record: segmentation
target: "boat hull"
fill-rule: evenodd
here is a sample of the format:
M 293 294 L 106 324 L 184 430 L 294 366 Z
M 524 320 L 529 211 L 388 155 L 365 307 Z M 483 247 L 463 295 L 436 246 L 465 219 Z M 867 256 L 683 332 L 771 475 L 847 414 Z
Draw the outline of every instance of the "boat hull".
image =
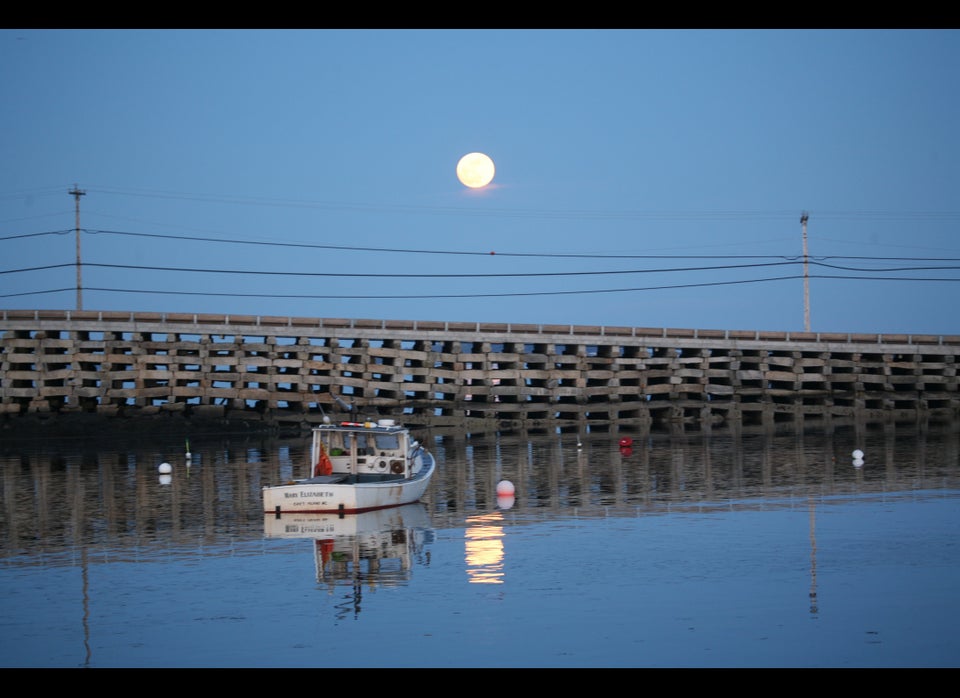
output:
M 422 452 L 423 464 L 419 472 L 413 477 L 406 479 L 351 484 L 302 480 L 283 485 L 272 486 L 263 488 L 263 498 L 264 514 L 280 515 L 286 513 L 311 514 L 336 513 L 341 515 L 354 514 L 401 506 L 419 501 L 425 493 L 436 466 L 435 458 L 430 453 Z

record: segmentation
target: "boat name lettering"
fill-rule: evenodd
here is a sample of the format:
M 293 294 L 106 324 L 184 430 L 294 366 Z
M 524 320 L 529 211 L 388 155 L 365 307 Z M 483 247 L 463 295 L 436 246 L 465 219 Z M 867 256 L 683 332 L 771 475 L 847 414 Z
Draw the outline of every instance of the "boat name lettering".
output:
M 335 528 L 331 525 L 326 525 L 324 526 L 305 526 L 301 529 L 300 533 L 331 533 Z

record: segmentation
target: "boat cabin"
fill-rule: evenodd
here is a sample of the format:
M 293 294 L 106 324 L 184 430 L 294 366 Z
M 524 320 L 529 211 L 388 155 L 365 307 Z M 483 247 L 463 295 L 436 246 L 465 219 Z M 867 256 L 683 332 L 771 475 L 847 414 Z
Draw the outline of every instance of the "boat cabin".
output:
M 338 475 L 357 476 L 357 481 L 371 481 L 401 479 L 414 475 L 422 460 L 416 457 L 419 446 L 405 427 L 397 425 L 394 420 L 382 419 L 376 422 L 344 422 L 320 425 L 313 429 L 312 452 L 313 476 Z

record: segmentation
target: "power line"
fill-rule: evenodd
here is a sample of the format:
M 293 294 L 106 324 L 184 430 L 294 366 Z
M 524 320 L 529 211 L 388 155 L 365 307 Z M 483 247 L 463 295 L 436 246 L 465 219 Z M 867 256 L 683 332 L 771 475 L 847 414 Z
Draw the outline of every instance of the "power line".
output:
M 67 229 L 65 230 L 49 231 L 34 233 L 22 234 L 0 237 L 0 242 L 10 240 L 21 239 L 53 235 L 64 235 L 75 231 L 72 229 Z M 87 232 L 86 230 L 81 232 Z
M 106 268 L 118 268 L 138 270 L 225 274 L 351 278 L 519 278 L 584 276 L 704 271 L 779 266 L 794 264 L 793 262 L 775 262 L 771 263 L 657 269 L 556 272 L 479 273 L 388 273 L 366 272 L 306 272 L 247 270 L 231 270 L 211 268 L 163 267 L 149 266 L 88 263 L 88 266 Z
M 86 262 L 86 266 L 107 269 L 179 273 L 341 278 L 531 278 L 699 272 L 784 266 L 803 263 L 804 275 L 624 288 L 441 294 L 399 294 L 392 292 L 388 295 L 246 293 L 94 287 L 89 289 L 105 293 L 300 299 L 432 299 L 558 296 L 622 293 L 776 282 L 802 278 L 808 284 L 808 266 L 873 274 L 868 276 L 816 275 L 811 278 L 842 280 L 956 282 L 958 278 L 908 277 L 876 276 L 896 272 L 957 270 L 957 266 L 903 265 L 910 262 L 956 262 L 959 258 L 844 256 L 830 255 L 811 258 L 805 248 L 803 256 L 791 255 L 633 255 L 488 252 L 365 247 L 269 241 L 256 241 L 105 230 L 87 230 L 79 228 L 79 197 L 86 194 L 75 187 L 69 193 L 75 197 L 77 221 L 76 229 L 77 308 L 82 309 L 81 261 L 79 239 L 80 233 L 167 239 L 230 244 L 386 253 L 545 258 L 632 260 L 694 259 L 717 260 L 780 260 L 775 261 L 717 265 L 588 271 L 499 273 L 393 273 L 303 272 L 115 264 Z M 823 260 L 851 260 L 902 264 L 897 267 L 866 268 L 827 263 Z M 0 274 L 25 273 L 62 268 L 70 264 L 62 263 L 6 270 L 0 270 Z M 0 242 L 41 236 L 69 234 L 69 229 L 0 237 Z M 62 292 L 67 289 L 58 288 L 29 292 L 0 294 L 0 299 Z
M 162 272 L 298 277 L 341 278 L 510 278 L 562 277 L 697 272 L 797 265 L 801 262 L 793 261 L 743 264 L 643 269 L 551 272 L 453 273 L 399 273 L 377 272 L 309 272 L 231 269 L 157 266 L 89 262 L 85 263 L 86 267 Z M 827 264 L 814 260 L 810 265 L 839 270 L 862 272 L 947 271 L 960 269 L 960 265 L 938 266 L 911 266 L 872 268 Z M 41 271 L 73 266 L 70 262 L 5 270 L 0 270 L 0 275 Z
M 557 258 L 587 258 L 610 259 L 650 258 L 782 258 L 782 255 L 645 255 L 605 254 L 525 253 L 486 251 L 465 251 L 426 249 L 394 248 L 306 243 L 297 243 L 270 241 L 257 241 L 195 236 L 186 236 L 107 230 L 87 230 L 91 234 L 114 235 L 151 238 L 247 245 L 361 252 L 368 253 L 388 253 L 477 256 Z
M 276 199 L 267 197 L 208 194 L 162 190 L 132 189 L 105 185 L 86 188 L 106 196 L 123 196 L 249 206 L 258 206 L 397 213 L 466 215 L 470 216 L 531 217 L 557 219 L 630 219 L 680 221 L 724 220 L 795 220 L 795 210 L 711 210 L 707 211 L 647 210 L 599 210 L 511 209 L 497 208 L 469 209 L 451 206 L 421 206 L 362 202 L 324 201 L 297 199 Z M 818 220 L 915 221 L 960 221 L 960 211 L 892 211 L 872 210 L 834 211 L 817 211 Z
M 600 259 L 771 259 L 800 260 L 803 256 L 794 254 L 743 255 L 687 254 L 597 254 L 532 252 L 528 253 L 485 251 L 465 251 L 407 248 L 379 248 L 355 246 L 244 240 L 212 237 L 187 236 L 107 230 L 81 229 L 81 232 L 92 235 L 110 235 L 230 244 L 360 252 L 445 255 L 539 258 Z M 810 255 L 810 260 L 829 260 L 916 261 L 960 261 L 958 257 L 895 257 L 852 255 Z M 0 242 L 31 237 L 68 234 L 73 230 L 59 230 L 0 237 Z
M 803 279 L 802 275 L 787 276 L 740 280 L 623 288 L 517 292 L 447 294 L 399 294 L 392 292 L 386 295 L 312 294 L 288 294 L 169 290 L 96 287 L 87 287 L 87 290 L 112 293 L 155 295 L 212 296 L 222 297 L 257 298 L 348 300 L 346 299 L 386 300 L 477 298 L 578 295 L 589 294 L 620 293 L 720 286 L 727 286 Z M 937 282 L 960 282 L 960 278 L 900 277 L 870 277 L 835 275 L 813 275 L 809 278 L 831 280 Z M 67 287 L 37 291 L 6 294 L 0 294 L 0 298 L 16 297 L 46 294 L 72 290 Z

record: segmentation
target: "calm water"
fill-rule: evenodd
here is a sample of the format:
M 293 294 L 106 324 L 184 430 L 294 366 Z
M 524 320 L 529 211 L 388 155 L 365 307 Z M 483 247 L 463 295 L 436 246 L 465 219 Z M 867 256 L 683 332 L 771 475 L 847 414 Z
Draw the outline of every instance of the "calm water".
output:
M 438 457 L 439 470 L 424 503 L 368 518 L 277 520 L 260 512 L 260 486 L 303 473 L 305 442 L 235 437 L 191 440 L 189 461 L 183 438 L 132 442 L 0 438 L 0 667 L 960 667 L 960 430 L 957 425 L 899 425 L 785 432 L 609 434 L 418 434 Z M 497 497 L 497 483 L 506 478 L 515 485 L 514 499 Z M 169 480 L 157 472 L 163 461 L 174 466 Z

